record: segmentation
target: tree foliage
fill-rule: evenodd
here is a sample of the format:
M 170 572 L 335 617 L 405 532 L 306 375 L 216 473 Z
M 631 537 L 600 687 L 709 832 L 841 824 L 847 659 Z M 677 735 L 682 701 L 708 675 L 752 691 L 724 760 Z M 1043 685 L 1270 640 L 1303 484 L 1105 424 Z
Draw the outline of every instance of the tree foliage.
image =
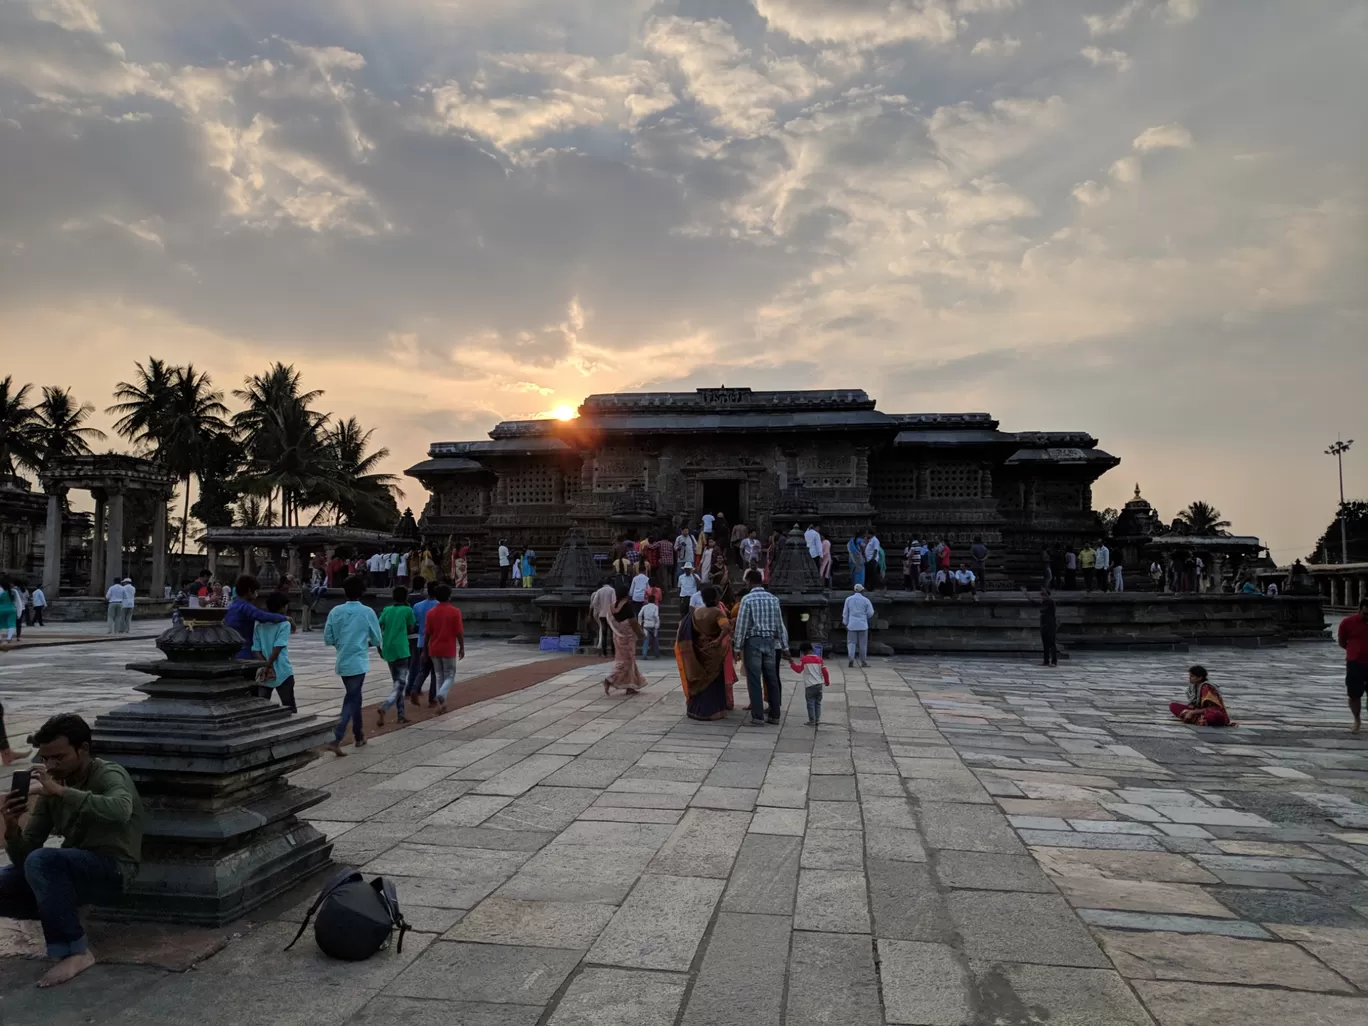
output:
M 1209 503 L 1199 500 L 1191 503 L 1185 508 L 1179 511 L 1175 523 L 1175 528 L 1186 534 L 1201 536 L 1228 536 L 1231 523 L 1223 518 L 1219 510 Z
M 1339 512 L 1345 519 L 1345 534 L 1348 545 L 1347 559 L 1345 559 L 1342 547 L 1339 515 L 1329 524 L 1317 542 L 1314 551 L 1306 558 L 1310 563 L 1368 562 L 1368 501 L 1350 501 L 1343 504 Z

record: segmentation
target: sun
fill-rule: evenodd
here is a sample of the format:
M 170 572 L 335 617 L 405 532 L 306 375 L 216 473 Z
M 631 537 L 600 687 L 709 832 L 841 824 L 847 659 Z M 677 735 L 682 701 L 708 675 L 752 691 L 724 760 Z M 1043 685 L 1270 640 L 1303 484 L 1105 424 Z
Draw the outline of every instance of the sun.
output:
M 567 421 L 575 419 L 577 415 L 576 410 L 571 406 L 566 404 L 562 404 L 555 407 L 552 412 L 552 416 L 556 419 L 562 421 Z

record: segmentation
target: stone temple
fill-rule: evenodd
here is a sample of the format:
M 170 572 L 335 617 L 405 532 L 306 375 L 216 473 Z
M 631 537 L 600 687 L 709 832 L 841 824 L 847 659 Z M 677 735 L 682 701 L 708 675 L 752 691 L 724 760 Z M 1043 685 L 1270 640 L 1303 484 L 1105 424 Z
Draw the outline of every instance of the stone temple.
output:
M 1092 508 L 1092 483 L 1120 462 L 1085 432 L 1009 432 L 987 413 L 883 413 L 863 390 L 758 391 L 721 387 L 690 392 L 601 394 L 586 398 L 575 419 L 502 421 L 482 440 L 432 443 L 427 460 L 407 470 L 432 493 L 420 525 L 427 538 L 472 541 L 472 577 L 488 581 L 499 538 L 536 547 L 546 567 L 571 525 L 580 527 L 594 551 L 605 551 L 618 535 L 640 536 L 710 512 L 767 532 L 816 521 L 830 535 L 839 554 L 852 533 L 872 524 L 890 551 L 897 551 L 913 536 L 943 537 L 962 550 L 978 535 L 993 549 L 993 562 L 1012 579 L 1038 581 L 1042 546 L 1079 544 L 1101 533 Z

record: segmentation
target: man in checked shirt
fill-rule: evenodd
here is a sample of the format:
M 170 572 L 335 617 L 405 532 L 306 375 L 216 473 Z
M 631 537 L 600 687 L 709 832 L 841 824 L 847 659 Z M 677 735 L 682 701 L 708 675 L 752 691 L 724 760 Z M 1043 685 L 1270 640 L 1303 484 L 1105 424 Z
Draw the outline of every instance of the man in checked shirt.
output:
M 763 587 L 763 576 L 760 570 L 752 568 L 746 572 L 744 580 L 749 589 L 740 604 L 732 640 L 736 659 L 743 658 L 752 715 L 744 723 L 751 726 L 779 723 L 782 707 L 782 696 L 778 670 L 778 650 L 788 650 L 789 640 L 779 600 Z M 762 706 L 767 706 L 767 718 L 761 719 Z

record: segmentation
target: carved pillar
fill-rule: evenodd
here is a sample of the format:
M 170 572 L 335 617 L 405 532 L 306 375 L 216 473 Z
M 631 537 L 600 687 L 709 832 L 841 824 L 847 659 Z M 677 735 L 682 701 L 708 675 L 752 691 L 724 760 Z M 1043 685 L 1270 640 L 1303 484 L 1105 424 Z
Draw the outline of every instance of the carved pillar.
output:
M 218 575 L 218 564 L 220 552 L 220 548 L 218 544 L 214 543 L 208 543 L 206 547 L 207 549 L 207 567 L 212 579 L 217 579 Z
M 123 578 L 123 535 L 124 495 L 118 491 L 109 495 L 107 501 L 107 538 L 104 583 L 105 588 Z
M 552 481 L 552 503 L 556 505 L 562 505 L 565 501 L 564 471 L 561 466 L 557 465 L 551 469 Z
M 58 597 L 60 586 L 62 550 L 63 542 L 62 519 L 62 497 L 64 493 L 61 489 L 48 493 L 45 529 L 45 541 L 42 586 L 49 601 L 53 601 Z
M 501 506 L 507 504 L 507 481 L 505 475 L 501 474 L 496 478 L 495 491 L 495 503 Z
M 302 582 L 302 574 L 301 567 L 303 561 L 301 551 L 296 547 L 292 545 L 287 549 L 287 564 L 286 573 L 297 582 Z
M 980 497 L 987 499 L 993 497 L 993 482 L 991 469 L 984 467 L 980 473 Z
M 151 580 L 149 592 L 152 598 L 159 599 L 164 595 L 167 558 L 167 522 L 166 497 L 162 496 L 155 511 L 152 538 L 152 559 Z
M 916 485 L 917 495 L 919 499 L 929 499 L 931 490 L 929 466 L 924 464 L 919 466 L 916 472 Z
M 103 495 L 96 495 L 91 550 L 91 577 L 88 587 L 88 594 L 95 596 L 103 596 L 107 587 L 104 583 L 105 567 L 105 535 L 106 503 Z
M 255 575 L 255 550 L 253 546 L 249 545 L 244 545 L 240 547 L 240 574 Z

